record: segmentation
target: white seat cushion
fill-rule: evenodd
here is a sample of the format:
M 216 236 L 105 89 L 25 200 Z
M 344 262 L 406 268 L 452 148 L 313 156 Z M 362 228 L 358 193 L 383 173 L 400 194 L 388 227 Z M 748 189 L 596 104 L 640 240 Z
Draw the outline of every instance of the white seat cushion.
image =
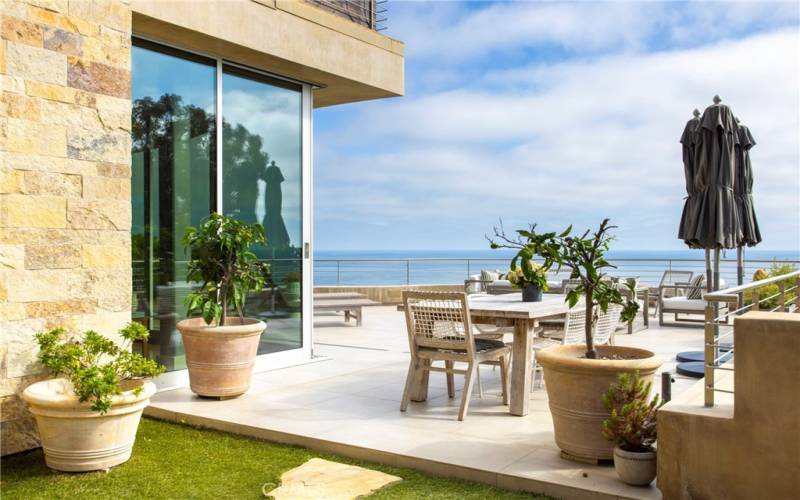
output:
M 668 312 L 673 310 L 688 311 L 703 313 L 705 309 L 705 301 L 701 299 L 690 299 L 680 296 L 675 297 L 665 298 L 663 302 L 663 311 Z

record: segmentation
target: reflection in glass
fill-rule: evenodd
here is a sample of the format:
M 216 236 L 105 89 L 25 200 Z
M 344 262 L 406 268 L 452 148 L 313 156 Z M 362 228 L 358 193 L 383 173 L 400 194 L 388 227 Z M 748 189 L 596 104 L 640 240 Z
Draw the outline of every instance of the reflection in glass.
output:
M 268 326 L 259 348 L 259 354 L 294 349 L 302 346 L 301 293 L 302 183 L 301 87 L 232 67 L 226 66 L 223 71 L 223 165 L 222 169 L 223 213 L 244 221 L 261 223 L 265 228 L 267 245 L 255 250 L 259 256 L 271 262 L 273 279 L 267 290 L 248 300 L 247 314 L 267 320 Z
M 187 259 L 181 240 L 186 227 L 198 224 L 213 208 L 215 160 L 215 62 L 137 42 L 133 49 L 132 122 L 132 238 L 134 319 L 145 324 L 152 332 L 148 345 L 142 347 L 144 352 L 172 370 L 185 368 L 185 357 L 176 324 L 186 316 L 183 299 L 191 288 L 185 280 Z

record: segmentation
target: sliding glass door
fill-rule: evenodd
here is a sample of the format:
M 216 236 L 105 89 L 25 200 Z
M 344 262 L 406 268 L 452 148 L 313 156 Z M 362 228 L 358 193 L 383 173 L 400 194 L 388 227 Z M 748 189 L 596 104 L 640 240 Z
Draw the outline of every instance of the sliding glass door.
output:
M 310 357 L 310 323 L 303 310 L 308 303 L 310 274 L 306 243 L 310 235 L 310 225 L 303 215 L 309 213 L 310 131 L 310 87 L 289 82 L 231 64 L 136 39 L 133 50 L 132 193 L 133 316 L 151 330 L 151 340 L 140 349 L 175 373 L 185 368 L 185 358 L 176 323 L 185 317 L 184 298 L 195 284 L 186 282 L 186 254 L 180 241 L 186 228 L 197 224 L 213 210 L 244 221 L 261 223 L 265 228 L 268 243 L 255 251 L 272 266 L 272 279 L 268 286 L 248 299 L 246 314 L 268 322 L 259 350 L 261 366 L 266 359 L 283 364 Z
M 302 210 L 302 87 L 224 64 L 222 79 L 223 96 L 222 101 L 222 210 L 224 214 L 248 222 L 258 222 L 264 226 L 267 244 L 255 251 L 260 257 L 271 262 L 272 281 L 264 293 L 250 298 L 246 307 L 248 315 L 264 318 L 269 324 L 269 334 L 262 336 L 259 354 L 295 349 L 302 346 Z

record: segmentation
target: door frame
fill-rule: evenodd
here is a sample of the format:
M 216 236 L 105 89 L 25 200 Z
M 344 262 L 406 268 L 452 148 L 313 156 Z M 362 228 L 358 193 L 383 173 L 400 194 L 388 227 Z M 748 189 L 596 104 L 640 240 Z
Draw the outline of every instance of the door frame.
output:
M 260 69 L 245 65 L 211 54 L 204 53 L 178 46 L 153 38 L 133 34 L 133 42 L 137 39 L 153 44 L 214 60 L 216 64 L 216 166 L 216 183 L 213 210 L 221 214 L 224 195 L 223 178 L 223 168 L 222 125 L 224 108 L 223 103 L 223 67 L 227 65 L 250 72 L 293 83 L 301 86 L 301 217 L 302 221 L 301 262 L 302 279 L 301 284 L 301 347 L 279 352 L 263 354 L 256 357 L 254 372 L 262 372 L 310 362 L 313 356 L 313 207 L 313 84 L 289 78 Z M 159 390 L 188 385 L 188 369 L 183 369 L 165 373 L 154 380 Z M 269 322 L 267 322 L 266 336 L 269 334 Z

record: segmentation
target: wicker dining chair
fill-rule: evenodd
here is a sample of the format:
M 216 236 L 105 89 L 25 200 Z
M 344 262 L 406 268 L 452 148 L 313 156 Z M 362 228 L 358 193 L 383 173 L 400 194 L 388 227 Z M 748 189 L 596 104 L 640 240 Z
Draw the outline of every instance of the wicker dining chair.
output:
M 405 291 L 403 295 L 411 358 L 400 410 L 406 411 L 416 379 L 425 372 L 444 372 L 447 377 L 448 397 L 455 397 L 454 374 L 464 375 L 465 379 L 458 419 L 463 420 L 467 412 L 474 382 L 477 377 L 477 368 L 480 363 L 497 361 L 500 365 L 503 404 L 508 404 L 508 381 L 511 348 L 498 340 L 474 339 L 466 294 L 462 292 L 427 292 Z M 455 369 L 455 362 L 466 363 L 466 369 Z M 432 366 L 435 361 L 444 361 L 444 367 Z
M 585 342 L 585 309 L 581 308 L 572 308 L 567 313 L 564 322 L 564 328 L 560 339 L 545 337 L 538 337 L 533 339 L 533 348 L 534 354 L 532 364 L 533 387 L 536 387 L 537 373 L 541 373 L 542 369 L 537 363 L 536 358 L 536 353 L 548 347 L 558 345 L 579 344 Z M 541 387 L 541 377 L 540 375 L 538 387 Z
M 613 345 L 613 335 L 619 323 L 623 306 L 618 304 L 610 304 L 605 312 L 598 308 L 598 313 L 597 320 L 594 327 L 593 340 L 595 345 Z

